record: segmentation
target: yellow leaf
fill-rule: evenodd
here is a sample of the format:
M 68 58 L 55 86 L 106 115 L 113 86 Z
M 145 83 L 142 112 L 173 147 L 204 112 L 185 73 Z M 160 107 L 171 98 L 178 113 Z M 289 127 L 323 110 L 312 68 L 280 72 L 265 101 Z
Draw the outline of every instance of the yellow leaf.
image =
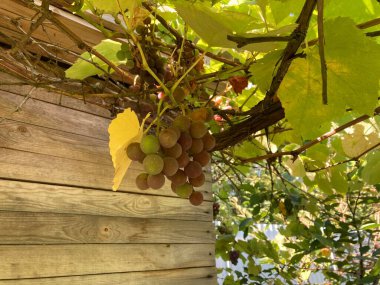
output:
M 113 165 L 115 169 L 112 189 L 115 191 L 118 189 L 132 161 L 127 157 L 126 149 L 128 145 L 134 142 L 140 142 L 143 134 L 143 129 L 144 123 L 149 114 L 145 118 L 140 126 L 136 113 L 129 108 L 122 113 L 118 114 L 116 118 L 112 120 L 108 129 L 110 137 L 109 144 L 110 152 L 112 159 Z

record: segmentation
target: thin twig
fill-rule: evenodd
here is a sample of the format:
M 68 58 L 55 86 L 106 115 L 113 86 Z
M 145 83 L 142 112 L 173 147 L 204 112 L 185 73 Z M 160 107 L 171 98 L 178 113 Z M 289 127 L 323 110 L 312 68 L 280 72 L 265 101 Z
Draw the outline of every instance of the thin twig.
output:
M 309 148 L 325 140 L 347 128 L 359 123 L 371 117 L 367 115 L 364 115 L 343 125 L 333 130 L 328 132 L 317 138 L 307 143 L 295 150 L 291 151 L 280 152 L 272 153 L 261 156 L 246 159 L 240 158 L 240 161 L 245 162 L 254 162 L 262 160 L 272 159 L 283 156 L 288 155 L 292 155 L 290 156 L 296 157 L 303 152 Z M 375 109 L 374 115 L 376 115 L 380 113 L 380 107 L 379 107 Z

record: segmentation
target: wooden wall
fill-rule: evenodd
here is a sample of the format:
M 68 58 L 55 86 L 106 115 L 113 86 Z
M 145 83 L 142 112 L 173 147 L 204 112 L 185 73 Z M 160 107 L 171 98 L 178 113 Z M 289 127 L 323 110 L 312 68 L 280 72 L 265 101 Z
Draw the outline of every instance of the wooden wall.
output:
M 133 177 L 140 172 L 140 166 L 133 164 L 119 192 L 111 191 L 113 169 L 108 150 L 108 113 L 98 107 L 38 89 L 32 91 L 30 86 L 0 85 L 0 284 L 31 285 L 57 284 L 61 285 L 110 284 L 200 285 L 216 284 L 214 262 L 214 234 L 212 220 L 211 183 L 207 182 L 202 190 L 207 201 L 195 208 L 186 200 L 178 198 L 173 194 L 168 184 L 161 190 L 140 191 L 136 189 Z M 5 74 L 0 74 L 0 83 L 14 80 Z M 25 97 L 30 92 L 30 99 Z

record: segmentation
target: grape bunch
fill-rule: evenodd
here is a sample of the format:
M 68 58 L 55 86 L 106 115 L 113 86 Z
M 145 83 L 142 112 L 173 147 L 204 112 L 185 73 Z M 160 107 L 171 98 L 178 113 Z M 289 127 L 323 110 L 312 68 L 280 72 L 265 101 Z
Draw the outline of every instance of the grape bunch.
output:
M 145 171 L 136 177 L 136 184 L 139 189 L 144 190 L 149 188 L 156 189 L 163 187 L 166 178 L 170 180 L 172 189 L 180 198 L 188 198 L 191 204 L 197 206 L 203 202 L 203 195 L 201 192 L 194 190 L 194 187 L 201 187 L 205 182 L 205 176 L 203 169 L 210 161 L 210 151 L 215 147 L 215 139 L 208 131 L 207 122 L 213 117 L 209 109 L 205 108 L 194 109 L 188 116 L 180 115 L 175 118 L 171 126 L 161 130 L 157 136 L 151 134 L 143 137 L 140 143 L 132 143 L 127 148 L 127 154 L 130 159 L 142 163 Z

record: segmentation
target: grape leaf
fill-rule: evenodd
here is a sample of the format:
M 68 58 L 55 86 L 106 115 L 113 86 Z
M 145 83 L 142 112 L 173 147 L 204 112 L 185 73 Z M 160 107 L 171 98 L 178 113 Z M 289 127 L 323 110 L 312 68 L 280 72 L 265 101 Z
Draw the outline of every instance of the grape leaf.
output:
M 149 115 L 149 113 L 140 126 L 136 113 L 129 108 L 122 113 L 118 114 L 116 118 L 111 121 L 108 131 L 109 133 L 109 146 L 113 164 L 115 170 L 112 189 L 115 191 L 119 188 L 123 178 L 127 171 L 132 161 L 127 157 L 126 149 L 128 145 L 134 142 L 140 142 L 143 134 L 143 129 L 145 120 Z
M 96 10 L 101 13 L 114 15 L 120 12 L 120 6 L 123 11 L 127 10 L 130 11 L 134 11 L 134 9 L 141 5 L 141 0 L 110 0 L 106 1 L 102 0 L 85 0 L 85 6 L 83 7 L 93 8 L 90 10 Z
M 282 50 L 277 50 L 267 54 L 262 58 L 258 60 L 252 64 L 249 70 L 253 76 L 251 78 L 255 84 L 259 87 L 260 91 L 264 93 L 268 90 L 271 84 L 275 71 L 277 63 L 278 63 L 283 52 Z
M 347 18 L 337 18 L 325 22 L 325 45 L 328 79 L 328 105 L 322 105 L 321 73 L 317 47 L 312 48 L 305 59 L 297 59 L 293 62 L 278 91 L 278 95 L 284 107 L 286 116 L 294 129 L 298 130 L 305 139 L 309 139 L 321 134 L 329 129 L 331 121 L 336 120 L 345 113 L 346 108 L 350 108 L 360 114 L 372 114 L 377 102 L 380 74 L 380 62 L 372 59 L 380 57 L 380 46 L 357 29 L 353 21 Z
M 353 132 L 349 134 L 345 134 L 342 139 L 342 146 L 344 151 L 348 157 L 355 157 L 359 156 L 372 146 L 380 142 L 380 138 L 375 129 L 370 124 L 366 123 L 362 123 L 354 126 L 353 128 Z
M 364 181 L 371 185 L 375 184 L 380 183 L 380 151 L 378 150 L 377 150 L 370 153 L 366 156 L 367 162 L 367 163 L 363 168 L 361 175 Z
M 273 17 L 277 25 L 284 21 L 284 22 L 288 23 L 295 22 L 297 16 L 301 10 L 303 6 L 304 2 L 303 0 L 271 0 L 269 3 Z
M 95 75 L 99 75 L 104 74 L 103 70 L 108 71 L 108 65 L 103 61 L 97 57 L 87 52 L 86 52 L 81 55 L 81 58 L 77 59 L 73 65 L 64 72 L 67 78 L 82 80 L 88 77 Z M 107 39 L 102 41 L 102 42 L 93 48 L 103 56 L 116 65 L 125 64 L 131 56 L 130 52 L 125 46 L 118 42 Z M 112 69 L 111 72 L 115 72 Z

